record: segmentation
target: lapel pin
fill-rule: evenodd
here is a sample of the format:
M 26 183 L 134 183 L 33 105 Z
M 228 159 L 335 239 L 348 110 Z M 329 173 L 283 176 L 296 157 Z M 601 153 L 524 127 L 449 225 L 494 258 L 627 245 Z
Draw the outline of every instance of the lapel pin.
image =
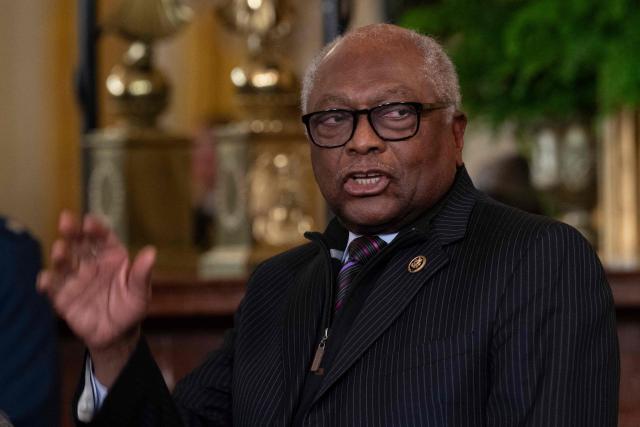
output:
M 413 273 L 419 272 L 421 270 L 425 267 L 426 263 L 427 260 L 425 256 L 420 255 L 412 259 L 408 265 L 408 272 Z

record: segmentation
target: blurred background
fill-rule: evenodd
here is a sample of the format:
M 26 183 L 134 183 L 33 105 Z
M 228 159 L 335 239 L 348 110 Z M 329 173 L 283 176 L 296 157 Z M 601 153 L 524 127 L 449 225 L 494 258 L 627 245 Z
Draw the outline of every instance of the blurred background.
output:
M 150 242 L 159 248 L 158 268 L 154 277 L 154 301 L 145 330 L 170 387 L 217 345 L 243 293 L 245 280 L 255 263 L 303 241 L 303 231 L 323 228 L 330 214 L 314 184 L 298 107 L 299 81 L 306 65 L 323 44 L 347 29 L 377 22 L 392 22 L 436 37 L 451 55 L 460 76 L 464 109 L 470 120 L 465 143 L 465 163 L 476 185 L 500 201 L 537 213 L 551 216 L 577 227 L 596 248 L 606 268 L 617 305 L 623 369 L 620 409 L 620 426 L 640 426 L 640 51 L 640 5 L 635 0 L 550 0 L 465 2 L 460 0 L 93 0 L 32 0 L 28 2 L 1 2 L 0 24 L 0 214 L 20 222 L 40 242 L 45 262 L 61 209 L 97 213 L 107 220 L 133 251 Z M 61 423 L 68 426 L 71 397 L 83 358 L 82 347 L 58 320 Z

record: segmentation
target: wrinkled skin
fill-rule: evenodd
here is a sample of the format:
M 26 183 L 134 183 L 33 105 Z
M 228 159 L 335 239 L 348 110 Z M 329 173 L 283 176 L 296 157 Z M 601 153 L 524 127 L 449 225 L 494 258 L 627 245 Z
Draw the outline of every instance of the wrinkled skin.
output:
M 155 258 L 155 249 L 150 247 L 142 250 L 130 264 L 128 252 L 112 231 L 97 218 L 88 214 L 82 221 L 69 212 L 62 212 L 58 228 L 59 236 L 52 246 L 50 268 L 39 273 L 38 289 L 47 294 L 59 315 L 66 321 L 70 328 L 87 346 L 91 354 L 96 374 L 101 382 L 108 387 L 112 384 L 136 345 L 140 332 L 140 323 L 145 316 L 151 297 L 150 277 Z
M 321 191 L 333 211 L 348 229 L 359 234 L 394 232 L 414 220 L 437 202 L 451 186 L 458 166 L 462 164 L 463 137 L 467 118 L 461 113 L 443 109 L 423 114 L 419 131 L 413 138 L 404 141 L 386 142 L 377 137 L 364 115 L 360 116 L 356 131 L 351 140 L 343 147 L 328 149 L 311 145 L 311 155 L 314 173 Z M 397 41 L 381 46 L 366 39 L 343 40 L 325 58 L 318 69 L 316 80 L 309 96 L 307 111 L 311 112 L 334 108 L 361 109 L 396 101 L 438 102 L 424 73 L 424 66 L 420 51 L 400 36 Z M 355 181 L 357 177 L 374 178 L 372 182 Z

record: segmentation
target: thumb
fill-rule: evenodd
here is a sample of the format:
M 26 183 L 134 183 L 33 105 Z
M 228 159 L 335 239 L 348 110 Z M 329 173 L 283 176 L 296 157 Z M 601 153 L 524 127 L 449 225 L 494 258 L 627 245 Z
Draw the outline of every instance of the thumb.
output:
M 129 283 L 130 291 L 137 293 L 142 297 L 146 298 L 150 297 L 150 292 L 151 288 L 150 283 L 152 269 L 155 263 L 157 250 L 152 246 L 147 246 L 138 253 L 133 262 L 129 275 Z

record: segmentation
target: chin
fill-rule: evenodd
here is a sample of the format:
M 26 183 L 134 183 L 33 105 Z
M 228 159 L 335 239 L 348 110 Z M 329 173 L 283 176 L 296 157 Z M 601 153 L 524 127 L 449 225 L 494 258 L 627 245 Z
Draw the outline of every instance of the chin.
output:
M 397 221 L 398 216 L 393 215 L 368 212 L 359 214 L 354 212 L 354 213 L 344 215 L 338 214 L 337 215 L 345 227 L 356 234 L 376 234 L 389 233 L 398 231 L 402 224 Z
M 391 203 L 387 203 L 383 200 L 378 200 L 374 204 L 343 204 L 340 209 L 334 209 L 333 211 L 345 227 L 351 231 L 358 234 L 381 234 L 397 232 L 402 228 L 419 218 L 424 212 L 428 210 L 432 203 L 424 203 L 423 205 Z

